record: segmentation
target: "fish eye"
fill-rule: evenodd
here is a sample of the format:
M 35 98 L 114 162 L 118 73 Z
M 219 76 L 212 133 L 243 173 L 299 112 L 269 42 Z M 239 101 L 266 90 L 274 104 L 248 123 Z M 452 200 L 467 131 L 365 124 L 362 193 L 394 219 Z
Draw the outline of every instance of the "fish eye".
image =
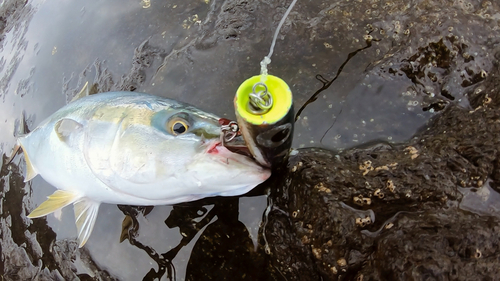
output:
M 179 135 L 186 133 L 189 128 L 188 122 L 185 120 L 181 118 L 175 118 L 171 120 L 170 119 L 167 125 L 167 129 L 171 132 L 170 133 L 176 136 Z

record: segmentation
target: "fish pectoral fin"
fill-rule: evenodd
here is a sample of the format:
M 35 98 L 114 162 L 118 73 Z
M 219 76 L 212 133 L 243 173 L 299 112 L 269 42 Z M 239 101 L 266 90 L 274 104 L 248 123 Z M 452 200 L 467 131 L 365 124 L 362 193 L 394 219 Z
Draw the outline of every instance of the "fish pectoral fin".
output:
M 68 138 L 73 132 L 77 131 L 83 127 L 83 125 L 76 121 L 72 119 L 68 118 L 62 118 L 61 120 L 57 121 L 54 127 L 54 129 L 59 139 L 64 142 L 67 142 Z
M 75 95 L 70 102 L 70 103 L 81 98 L 91 95 L 89 93 L 88 82 L 89 81 L 87 81 L 78 94 Z
M 98 211 L 100 204 L 99 202 L 92 201 L 87 198 L 83 198 L 74 203 L 74 207 L 75 221 L 77 229 L 78 234 L 79 246 L 80 248 L 84 246 L 90 236 L 97 218 Z
M 51 195 L 47 197 L 49 198 L 45 201 L 28 215 L 29 218 L 36 218 L 41 217 L 47 215 L 68 205 L 76 201 L 79 197 L 79 195 L 73 192 L 61 190 L 57 190 Z

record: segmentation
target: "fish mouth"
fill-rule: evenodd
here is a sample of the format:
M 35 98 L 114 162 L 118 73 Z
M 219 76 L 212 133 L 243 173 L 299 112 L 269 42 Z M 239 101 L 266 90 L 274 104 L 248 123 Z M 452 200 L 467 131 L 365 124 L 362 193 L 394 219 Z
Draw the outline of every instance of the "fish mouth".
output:
M 242 155 L 251 158 L 249 159 L 253 159 L 253 157 L 249 149 L 246 145 L 238 144 L 229 144 L 223 145 L 221 141 L 213 141 L 215 142 L 208 143 L 207 146 L 206 152 L 209 153 L 217 153 L 222 149 L 226 149 L 233 153 Z
M 271 175 L 271 171 L 266 167 L 262 166 L 252 157 L 248 148 L 239 147 L 235 148 L 226 146 L 218 139 L 206 142 L 205 155 L 210 155 L 217 162 L 234 167 L 234 169 L 240 169 L 243 174 L 239 173 L 237 174 L 246 176 L 257 179 L 259 184 L 268 179 Z M 251 185 L 252 188 L 258 184 Z M 245 188 L 251 187 L 248 184 Z

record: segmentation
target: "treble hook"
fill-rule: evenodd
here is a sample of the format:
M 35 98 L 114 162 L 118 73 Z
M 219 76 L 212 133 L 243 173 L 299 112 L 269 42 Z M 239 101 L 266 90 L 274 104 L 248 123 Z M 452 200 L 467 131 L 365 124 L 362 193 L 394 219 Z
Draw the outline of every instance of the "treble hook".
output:
M 234 121 L 231 121 L 227 124 L 221 125 L 221 143 L 224 145 L 229 142 L 233 140 L 238 134 L 239 130 L 239 128 L 238 124 Z

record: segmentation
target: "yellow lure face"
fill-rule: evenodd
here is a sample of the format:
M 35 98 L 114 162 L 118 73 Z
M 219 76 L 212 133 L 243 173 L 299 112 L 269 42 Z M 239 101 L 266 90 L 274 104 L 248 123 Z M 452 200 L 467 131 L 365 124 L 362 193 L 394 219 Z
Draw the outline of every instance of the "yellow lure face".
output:
M 293 102 L 291 90 L 283 80 L 275 76 L 269 75 L 268 74 L 265 83 L 273 99 L 273 105 L 269 111 L 263 114 L 254 114 L 248 110 L 249 98 L 255 84 L 261 82 L 261 75 L 255 76 L 248 79 L 241 84 L 237 91 L 234 102 L 236 113 L 247 122 L 254 125 L 273 124 L 281 120 L 289 111 L 292 106 Z

